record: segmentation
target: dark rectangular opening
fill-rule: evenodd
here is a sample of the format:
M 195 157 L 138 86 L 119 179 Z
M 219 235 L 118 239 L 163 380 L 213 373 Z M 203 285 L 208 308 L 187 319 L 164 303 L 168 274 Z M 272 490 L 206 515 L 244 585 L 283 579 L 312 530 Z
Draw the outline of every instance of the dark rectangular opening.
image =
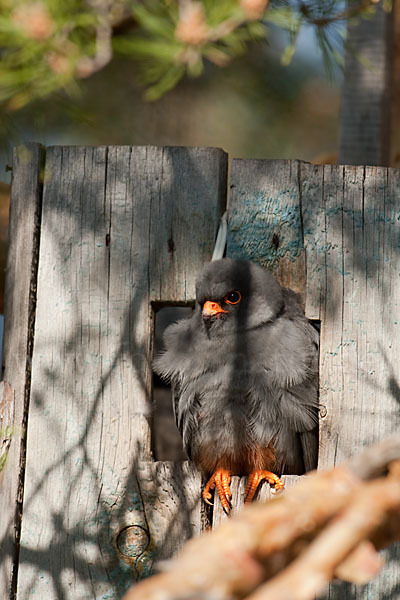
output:
M 187 460 L 187 456 L 183 448 L 181 436 L 176 426 L 172 403 L 172 393 L 171 386 L 162 380 L 157 374 L 153 372 L 153 407 L 152 430 L 152 449 L 155 460 L 166 461 L 176 461 Z M 157 356 L 163 349 L 163 334 L 168 325 L 181 319 L 188 318 L 191 314 L 193 309 L 193 305 L 183 304 L 153 304 L 154 316 L 154 356 Z

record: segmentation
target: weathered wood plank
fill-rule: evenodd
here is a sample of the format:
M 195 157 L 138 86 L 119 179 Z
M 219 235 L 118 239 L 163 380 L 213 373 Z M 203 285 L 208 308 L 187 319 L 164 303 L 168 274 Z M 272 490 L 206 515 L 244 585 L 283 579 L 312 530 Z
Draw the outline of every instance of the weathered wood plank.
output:
M 0 548 L 0 597 L 8 599 L 11 589 L 15 588 L 18 565 L 18 543 L 20 532 L 20 520 L 25 453 L 25 433 L 27 402 L 29 398 L 30 374 L 30 361 L 32 353 L 33 327 L 35 308 L 36 270 L 39 239 L 39 222 L 41 206 L 41 172 L 44 154 L 41 146 L 37 144 L 26 144 L 15 149 L 13 159 L 13 179 L 12 183 L 5 297 L 5 322 L 3 359 L 4 365 L 4 377 L 14 390 L 15 398 L 12 427 L 13 434 L 0 486 Z
M 327 171 L 326 182 L 324 178 L 324 170 L 319 166 L 305 163 L 301 163 L 301 186 L 303 234 L 304 236 L 303 245 L 306 244 L 306 274 L 305 311 L 308 318 L 321 321 L 321 312 L 326 300 L 326 262 L 325 258 L 326 248 L 326 231 L 327 225 L 326 220 L 325 199 L 331 178 L 329 167 L 324 167 Z
M 319 467 L 328 468 L 360 451 L 363 446 L 382 439 L 398 428 L 400 388 L 395 365 L 400 349 L 400 338 L 397 332 L 400 290 L 399 271 L 400 210 L 398 201 L 399 175 L 398 170 L 379 168 L 315 166 L 295 162 L 297 177 L 293 177 L 294 168 L 289 169 L 286 161 L 261 161 L 232 161 L 232 191 L 229 220 L 228 255 L 243 256 L 270 267 L 284 281 L 275 265 L 271 241 L 274 234 L 279 235 L 279 211 L 283 222 L 279 256 L 287 261 L 296 260 L 305 247 L 307 281 L 304 292 L 307 317 L 321 320 L 320 379 L 320 399 L 327 413 L 320 421 Z M 385 597 L 395 594 L 399 586 L 400 574 L 395 558 L 398 554 L 397 546 L 389 550 L 390 562 L 380 577 L 361 591 L 349 586 L 331 587 L 330 597 L 350 598 Z M 291 215 L 297 215 L 292 226 L 287 216 L 289 207 Z M 286 223 L 292 231 L 286 239 Z M 261 253 L 269 257 L 266 262 Z M 303 228 L 296 226 L 301 221 Z
M 13 440 L 15 423 L 15 399 L 14 392 L 10 385 L 6 382 L 2 381 L 0 383 L 0 486 L 1 486 L 10 449 L 11 444 Z
M 254 261 L 272 272 L 283 286 L 291 288 L 303 296 L 306 285 L 306 277 L 303 242 L 303 228 L 301 208 L 301 200 L 298 173 L 300 163 L 298 161 L 254 160 L 234 159 L 232 163 L 230 186 L 231 194 L 229 203 L 228 224 L 227 255 L 233 258 L 240 258 Z
M 187 539 L 200 534 L 202 526 L 201 521 L 201 494 L 201 476 L 192 463 L 186 462 L 158 462 L 152 463 L 148 462 L 138 466 L 138 474 L 141 493 L 144 504 L 150 512 L 147 517 L 151 543 L 148 549 L 150 560 L 161 560 L 169 558 L 179 550 Z
M 326 443 L 321 445 L 320 466 L 330 466 L 337 460 L 342 460 L 362 447 L 393 431 L 399 422 L 395 381 L 387 373 L 398 345 L 396 333 L 397 289 L 399 262 L 397 246 L 397 214 L 395 188 L 393 184 L 390 192 L 387 182 L 388 169 L 379 168 L 314 166 L 296 162 L 290 169 L 287 161 L 232 161 L 232 191 L 229 220 L 228 255 L 251 258 L 276 272 L 276 261 L 297 261 L 305 246 L 307 281 L 305 293 L 307 317 L 322 319 L 321 348 L 321 400 L 335 410 L 328 410 L 321 435 Z M 274 248 L 271 239 L 275 235 L 280 238 L 280 247 Z M 343 423 L 338 414 L 347 410 Z M 398 177 L 397 172 L 391 169 L 391 179 Z M 329 426 L 331 412 L 335 423 Z M 279 229 L 279 212 L 283 228 Z
M 326 223 L 326 300 L 322 310 L 321 347 L 321 382 L 325 382 L 321 391 L 328 413 L 321 426 L 320 466 L 324 467 L 343 460 L 368 445 L 390 434 L 399 424 L 397 381 L 395 373 L 396 354 L 399 350 L 399 341 L 396 328 L 398 305 L 398 275 L 400 264 L 396 239 L 400 232 L 400 226 L 397 221 L 398 209 L 395 189 L 390 191 L 387 184 L 388 170 L 383 168 L 332 168 L 331 189 L 325 181 Z
M 198 476 L 186 467 L 146 464 L 150 456 L 152 321 L 151 301 L 193 301 L 196 274 L 211 256 L 220 214 L 225 207 L 226 155 L 217 149 L 135 147 L 87 148 L 54 147 L 47 150 L 38 281 L 38 298 L 28 435 L 28 456 L 17 598 L 118 598 L 134 576 L 148 573 L 154 560 L 167 556 L 189 535 L 199 530 L 199 503 L 190 490 Z M 163 506 L 153 502 L 155 493 Z M 150 536 L 150 546 L 146 549 L 146 536 Z
M 327 416 L 321 428 L 320 466 L 324 467 L 354 454 L 364 446 L 384 438 L 399 428 L 399 386 L 396 366 L 400 343 L 397 327 L 400 289 L 399 281 L 400 261 L 398 242 L 400 232 L 398 194 L 399 173 L 385 168 L 344 167 L 336 170 L 338 189 L 343 188 L 343 196 L 338 193 L 333 206 L 337 218 L 336 238 L 340 244 L 337 268 L 333 270 L 327 289 L 332 291 L 336 301 L 327 308 L 321 322 L 325 323 L 321 343 L 321 375 L 326 382 L 334 381 L 334 389 L 326 389 Z M 341 584 L 332 585 L 328 596 L 345 598 L 396 597 L 400 579 L 399 558 L 400 550 L 397 544 L 387 551 L 388 565 L 379 576 L 361 591 L 352 586 Z M 328 330 L 336 331 L 336 340 L 327 347 L 325 335 Z M 328 242 L 333 240 L 334 230 L 328 227 Z M 395 186 L 389 185 L 389 175 Z

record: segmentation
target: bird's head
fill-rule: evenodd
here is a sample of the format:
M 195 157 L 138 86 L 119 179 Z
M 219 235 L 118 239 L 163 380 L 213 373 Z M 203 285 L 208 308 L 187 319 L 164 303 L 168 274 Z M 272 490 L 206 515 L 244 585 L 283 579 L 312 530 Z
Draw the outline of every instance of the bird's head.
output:
M 206 328 L 210 333 L 221 334 L 242 330 L 251 329 L 273 320 L 281 312 L 283 305 L 282 289 L 272 275 L 253 263 L 244 260 L 222 259 L 207 264 L 198 279 L 196 286 L 196 309 L 201 315 Z

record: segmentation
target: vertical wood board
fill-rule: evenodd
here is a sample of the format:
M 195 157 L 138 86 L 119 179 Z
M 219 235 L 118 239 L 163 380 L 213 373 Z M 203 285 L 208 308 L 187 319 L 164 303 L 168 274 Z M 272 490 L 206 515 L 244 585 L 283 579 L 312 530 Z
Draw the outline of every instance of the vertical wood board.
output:
M 400 208 L 398 196 L 399 170 L 373 167 L 318 166 L 297 162 L 297 177 L 293 177 L 286 161 L 233 161 L 229 215 L 228 255 L 249 258 L 272 269 L 284 285 L 288 280 L 275 268 L 277 254 L 285 261 L 296 263 L 304 247 L 305 256 L 306 285 L 303 291 L 307 317 L 321 320 L 320 377 L 320 401 L 326 408 L 326 416 L 320 419 L 319 467 L 328 468 L 361 451 L 363 447 L 384 438 L 399 427 L 400 381 L 396 366 L 400 350 L 399 324 L 400 272 Z M 391 560 L 384 572 L 368 586 L 356 592 L 352 586 L 333 587 L 330 593 L 345 598 L 390 597 L 399 584 L 400 574 L 396 560 L 398 549 L 395 545 L 389 552 Z M 282 241 L 278 248 L 271 241 L 275 234 Z M 288 212 L 297 218 L 288 219 Z
M 194 470 L 179 466 L 175 480 L 170 466 L 149 464 L 150 454 L 152 319 L 151 301 L 192 302 L 196 274 L 211 256 L 220 214 L 224 210 L 226 178 L 226 155 L 218 149 L 135 147 L 86 148 L 56 147 L 47 149 L 38 279 L 38 294 L 27 449 L 27 464 L 18 589 L 18 598 L 119 598 L 134 575 L 147 574 L 154 560 L 167 555 L 200 527 L 199 504 L 191 491 L 190 481 L 198 481 Z M 155 489 L 170 501 L 162 525 L 156 510 L 148 499 Z M 129 549 L 136 534 L 141 552 Z M 150 536 L 150 545 L 146 546 L 145 537 Z M 115 544 L 120 531 L 118 551 Z
M 34 299 L 39 238 L 39 219 L 41 207 L 41 171 L 44 157 L 43 148 L 37 144 L 26 144 L 15 149 L 13 159 L 13 172 L 9 227 L 9 238 L 6 275 L 4 349 L 3 353 L 4 371 L 3 378 L 10 384 L 14 391 L 14 403 L 11 423 L 12 433 L 0 484 L 0 598 L 8 598 L 11 586 L 15 586 L 18 557 L 18 541 L 20 529 L 21 491 L 23 472 L 23 458 L 24 448 L 20 446 L 25 437 L 26 398 L 29 393 L 30 377 L 30 362 L 32 351 L 34 308 Z
M 400 237 L 400 211 L 397 188 L 399 179 L 398 170 L 375 167 L 319 167 L 317 180 L 324 182 L 315 189 L 316 168 L 310 165 L 302 165 L 303 215 L 306 249 L 317 241 L 319 259 L 307 262 L 307 296 L 313 298 L 315 286 L 309 284 L 318 277 L 324 293 L 319 292 L 321 321 L 320 382 L 321 403 L 327 407 L 327 415 L 321 422 L 320 467 L 327 467 L 344 460 L 396 430 L 399 425 L 399 409 L 398 376 L 396 372 L 396 358 L 400 349 L 398 326 L 400 279 L 399 241 Z M 317 304 L 318 298 L 310 299 L 310 305 Z M 323 218 L 326 224 L 320 229 Z

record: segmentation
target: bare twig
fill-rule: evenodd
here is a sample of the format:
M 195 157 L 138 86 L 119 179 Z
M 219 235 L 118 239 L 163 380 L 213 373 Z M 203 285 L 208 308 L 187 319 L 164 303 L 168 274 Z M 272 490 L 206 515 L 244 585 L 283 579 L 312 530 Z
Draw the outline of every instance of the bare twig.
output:
M 76 73 L 79 78 L 85 78 L 100 70 L 110 62 L 113 55 L 111 42 L 113 33 L 112 24 L 112 17 L 111 12 L 113 4 L 113 0 L 87 0 L 88 4 L 97 15 L 98 21 L 96 27 L 96 49 L 94 57 L 83 56 L 79 61 L 76 67 Z
M 307 600 L 322 591 L 324 587 L 333 577 L 346 557 L 384 523 L 388 514 L 400 509 L 400 483 L 396 481 L 384 480 L 378 480 L 360 486 L 352 495 L 348 508 L 340 512 L 323 530 L 300 556 L 276 577 L 259 588 L 250 596 L 248 600 L 278 600 L 290 598 L 294 600 Z M 374 567 L 371 577 L 377 572 Z M 353 581 L 353 574 L 348 574 Z M 400 535 L 399 529 L 396 535 Z
M 359 455 L 353 458 L 349 464 L 350 469 L 361 479 L 370 479 L 387 474 L 390 464 L 400 458 L 400 436 L 393 436 L 376 445 L 366 449 Z

